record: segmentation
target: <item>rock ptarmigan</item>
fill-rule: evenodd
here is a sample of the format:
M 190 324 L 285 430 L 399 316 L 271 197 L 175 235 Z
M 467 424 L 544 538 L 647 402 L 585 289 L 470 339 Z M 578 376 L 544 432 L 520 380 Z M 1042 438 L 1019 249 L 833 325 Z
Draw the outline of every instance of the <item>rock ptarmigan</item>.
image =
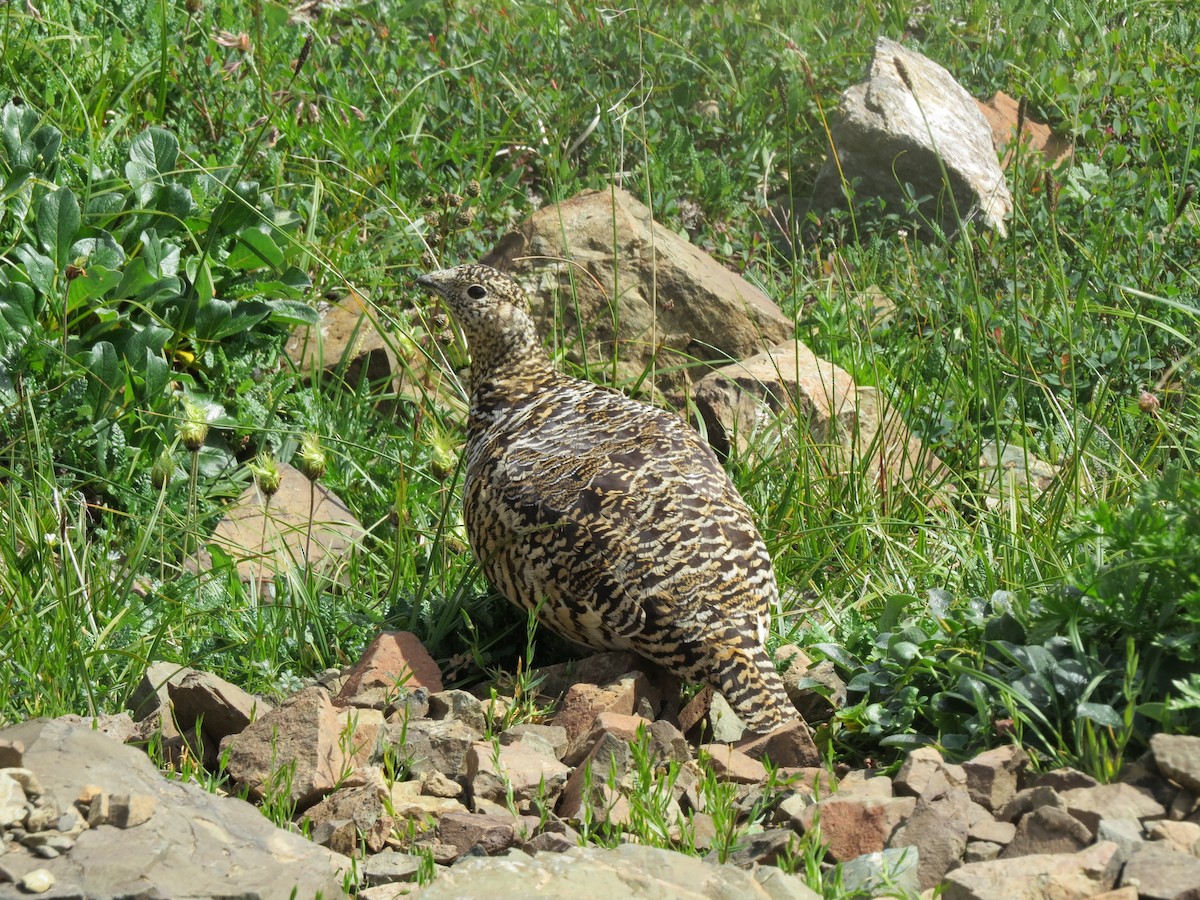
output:
M 708 445 L 695 430 L 674 415 L 599 386 L 555 372 L 537 337 L 525 293 L 511 278 L 485 265 L 466 265 L 421 275 L 416 283 L 442 297 L 465 333 L 471 358 L 469 419 L 463 494 L 465 525 L 472 549 L 491 585 L 518 607 L 537 610 L 541 624 L 589 648 L 630 650 L 688 681 L 701 682 L 720 692 L 752 731 L 767 732 L 797 714 L 764 647 L 778 591 L 770 557 L 746 505 Z

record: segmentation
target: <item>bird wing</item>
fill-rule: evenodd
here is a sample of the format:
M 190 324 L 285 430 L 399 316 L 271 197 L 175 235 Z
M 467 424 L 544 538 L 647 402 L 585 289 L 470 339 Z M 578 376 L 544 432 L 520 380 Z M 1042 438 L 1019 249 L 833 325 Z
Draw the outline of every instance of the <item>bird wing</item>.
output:
M 505 509 L 514 518 L 511 544 L 495 563 L 502 568 L 541 567 L 531 584 L 514 587 L 514 594 L 534 588 L 547 596 L 547 624 L 579 640 L 601 646 L 621 646 L 622 639 L 668 627 L 688 631 L 707 627 L 705 599 L 728 594 L 720 588 L 746 581 L 747 573 L 736 561 L 761 556 L 769 585 L 763 588 L 762 609 L 770 602 L 770 565 L 749 513 L 710 449 L 691 428 L 670 414 L 631 401 L 621 395 L 599 390 L 582 395 L 563 426 L 551 418 L 517 433 L 498 452 L 487 480 L 488 506 Z M 755 614 L 755 597 L 745 597 L 747 614 Z

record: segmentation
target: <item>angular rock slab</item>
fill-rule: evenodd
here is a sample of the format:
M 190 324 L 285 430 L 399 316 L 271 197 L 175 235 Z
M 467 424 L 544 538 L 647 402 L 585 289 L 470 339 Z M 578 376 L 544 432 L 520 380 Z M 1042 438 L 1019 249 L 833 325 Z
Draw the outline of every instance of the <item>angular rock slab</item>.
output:
M 310 496 L 310 481 L 291 465 L 280 464 L 281 485 L 267 504 L 255 485 L 251 483 L 228 510 L 210 540 L 235 559 L 241 581 L 258 584 L 263 591 L 271 591 L 275 575 L 310 564 L 314 569 L 333 575 L 340 575 L 350 552 L 358 547 L 365 535 L 365 528 L 337 495 L 318 483 Z M 211 554 L 202 549 L 188 565 L 200 571 L 209 571 L 213 565 Z
M 873 477 L 885 478 L 889 484 L 911 481 L 939 484 L 946 481 L 950 473 L 907 427 L 899 414 L 874 387 L 859 387 L 848 372 L 816 355 L 801 342 L 789 340 L 747 359 L 724 366 L 700 379 L 693 388 L 693 400 L 707 431 L 708 440 L 718 454 L 724 456 L 735 450 L 743 457 L 750 449 L 776 453 L 781 445 L 794 450 L 799 444 L 815 445 L 835 472 L 857 465 Z
M 672 231 L 654 222 L 650 210 L 626 191 L 614 188 L 601 191 L 589 190 L 537 212 L 500 241 L 482 262 L 516 275 L 530 291 L 534 317 L 541 335 L 551 335 L 554 346 L 566 345 L 570 357 L 610 370 L 615 356 L 617 381 L 637 380 L 654 365 L 663 370 L 689 361 L 720 362 L 745 357 L 791 336 L 795 326 L 763 292 Z M 662 388 L 679 389 L 685 369 L 654 379 Z
M 887 211 L 904 213 L 906 200 L 901 186 L 911 183 L 916 197 L 931 196 L 920 208 L 920 217 L 934 220 L 947 235 L 957 231 L 959 220 L 975 220 L 1004 236 L 1006 218 L 1012 213 L 1013 202 L 992 141 L 992 130 L 976 102 L 941 65 L 882 36 L 877 42 L 868 80 L 843 92 L 840 119 L 832 128 L 832 144 L 837 156 L 828 158 L 817 177 L 810 209 L 818 212 L 847 206 L 843 183 L 857 182 L 855 203 L 874 198 L 883 199 Z
M 799 881 L 779 873 L 771 881 L 788 880 L 787 893 L 777 893 L 784 885 L 775 883 L 771 892 L 750 873 L 729 865 L 715 865 L 672 851 L 627 844 L 614 849 L 574 847 L 562 853 L 542 853 L 533 858 L 520 855 L 496 858 L 473 858 L 457 864 L 429 886 L 413 893 L 420 900 L 459 900 L 464 897 L 486 897 L 490 900 L 528 900 L 531 896 L 547 900 L 576 900 L 588 897 L 608 897 L 626 900 L 709 900 L 713 898 L 737 898 L 741 900 L 767 900 L 772 897 L 787 896 L 802 900 L 815 900 L 818 896 Z
M 286 898 L 294 886 L 299 897 L 342 897 L 342 875 L 350 861 L 296 835 L 274 827 L 257 809 L 241 800 L 208 793 L 196 785 L 165 779 L 143 753 L 95 732 L 56 721 L 35 720 L 0 731 L 0 738 L 19 739 L 25 746 L 24 761 L 41 779 L 45 788 L 66 809 L 89 783 L 111 793 L 154 797 L 154 812 L 146 822 L 124 830 L 105 825 L 82 832 L 72 850 L 52 860 L 6 854 L 3 862 L 10 867 L 46 868 L 54 875 L 59 889 L 75 887 L 82 896 Z
M 1074 854 L 1035 854 L 1016 858 L 966 864 L 948 874 L 941 897 L 945 900 L 1086 900 L 1113 888 L 1121 869 L 1122 859 L 1116 844 L 1109 842 L 1100 842 Z

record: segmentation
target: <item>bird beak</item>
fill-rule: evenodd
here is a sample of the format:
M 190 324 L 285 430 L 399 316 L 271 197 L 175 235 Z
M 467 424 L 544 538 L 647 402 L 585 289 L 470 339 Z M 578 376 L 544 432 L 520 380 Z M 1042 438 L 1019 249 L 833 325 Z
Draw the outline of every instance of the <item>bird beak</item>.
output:
M 450 280 L 453 271 L 444 269 L 424 274 L 416 278 L 416 284 L 424 289 L 441 294 L 445 283 Z

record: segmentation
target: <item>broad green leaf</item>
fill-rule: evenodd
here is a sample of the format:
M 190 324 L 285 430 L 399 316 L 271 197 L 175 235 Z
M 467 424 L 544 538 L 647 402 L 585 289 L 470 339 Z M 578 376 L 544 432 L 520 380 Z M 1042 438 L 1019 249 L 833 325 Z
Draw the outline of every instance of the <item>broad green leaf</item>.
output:
M 71 261 L 71 250 L 81 223 L 81 212 L 78 202 L 70 188 L 62 187 L 42 197 L 37 206 L 35 228 L 40 245 L 54 263 L 56 274 L 61 273 Z
M 131 162 L 140 162 L 157 173 L 167 173 L 175 170 L 179 149 L 178 140 L 172 132 L 157 126 L 152 126 L 139 134 L 131 141 L 129 155 Z
M 195 204 L 190 191 L 184 185 L 174 182 L 170 182 L 158 189 L 153 198 L 152 205 L 155 210 L 163 214 L 159 221 L 160 228 L 169 231 L 181 228 L 183 223 L 195 210 Z
M 38 323 L 34 310 L 35 296 L 32 286 L 18 282 L 0 285 L 0 349 L 21 345 L 36 328 Z
M 81 360 L 89 372 L 89 383 L 85 396 L 92 412 L 93 421 L 97 421 L 107 414 L 112 399 L 124 386 L 124 379 L 121 373 L 119 359 L 113 344 L 107 341 L 100 341 Z
M 125 251 L 108 232 L 100 232 L 97 236 L 85 238 L 75 242 L 71 247 L 70 262 L 82 267 L 101 266 L 111 269 L 119 269 L 125 262 Z
M 144 353 L 144 366 L 142 374 L 144 381 L 143 395 L 147 398 L 153 398 L 160 397 L 165 394 L 171 378 L 171 368 L 164 358 L 147 348 Z
M 247 228 L 239 233 L 237 241 L 225 262 L 230 268 L 248 270 L 267 266 L 278 268 L 284 263 L 284 254 L 269 235 L 255 228 Z
M 22 244 L 15 249 L 14 254 L 23 265 L 24 272 L 32 286 L 42 293 L 44 297 L 52 295 L 55 291 L 55 268 L 53 260 L 39 253 L 32 245 Z
M 251 329 L 269 316 L 271 310 L 266 304 L 259 302 L 247 302 L 233 303 L 215 298 L 201 307 L 196 316 L 195 329 L 196 336 L 200 341 L 213 342 Z
M 1076 707 L 1076 713 L 1077 717 L 1091 720 L 1104 727 L 1123 728 L 1125 723 L 1122 718 L 1111 705 L 1091 702 L 1079 702 Z
M 275 300 L 267 302 L 271 310 L 270 319 L 272 323 L 294 326 L 301 325 L 316 325 L 320 320 L 318 312 L 307 304 L 296 300 Z
M 159 127 L 151 127 L 134 138 L 130 145 L 129 161 L 125 167 L 126 175 L 134 189 L 135 195 L 142 207 L 151 207 L 160 186 L 164 184 L 162 176 L 175 170 L 179 146 L 174 134 Z
M 145 260 L 147 269 L 150 273 L 156 276 L 177 275 L 179 270 L 180 248 L 173 242 L 162 240 L 155 229 L 149 227 L 139 235 L 142 246 L 142 256 Z
M 122 276 L 121 271 L 114 271 L 101 266 L 94 266 L 87 269 L 87 273 L 74 278 L 69 284 L 67 292 L 67 308 L 72 316 L 82 307 L 91 306 L 91 301 L 104 295 L 120 283 Z

